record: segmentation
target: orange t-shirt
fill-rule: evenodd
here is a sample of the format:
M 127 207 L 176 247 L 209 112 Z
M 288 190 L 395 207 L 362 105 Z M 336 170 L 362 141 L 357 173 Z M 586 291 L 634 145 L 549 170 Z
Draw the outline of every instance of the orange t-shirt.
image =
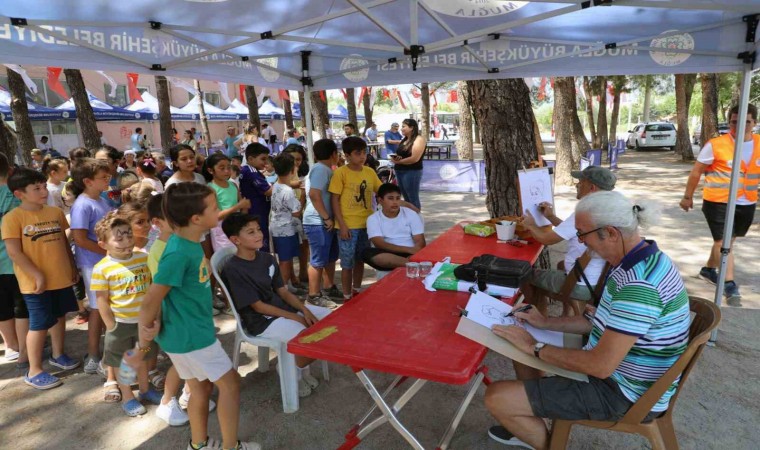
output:
M 3 217 L 1 233 L 3 240 L 14 239 L 21 239 L 21 250 L 45 276 L 46 290 L 53 290 L 62 289 L 73 285 L 72 261 L 67 248 L 69 244 L 64 232 L 70 227 L 62 210 L 58 208 L 44 205 L 42 209 L 37 211 L 30 211 L 17 206 Z M 36 285 L 34 277 L 22 271 L 20 267 L 14 263 L 14 270 L 22 293 L 29 294 L 35 291 Z

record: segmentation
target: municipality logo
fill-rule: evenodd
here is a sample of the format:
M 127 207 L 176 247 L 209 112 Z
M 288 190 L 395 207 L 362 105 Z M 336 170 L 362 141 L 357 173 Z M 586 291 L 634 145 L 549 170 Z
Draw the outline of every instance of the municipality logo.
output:
M 650 47 L 657 48 L 661 48 L 665 51 L 660 52 L 656 51 L 650 51 L 651 58 L 657 63 L 663 66 L 677 66 L 688 60 L 691 55 L 690 53 L 675 52 L 673 51 L 668 52 L 667 49 L 676 50 L 694 50 L 695 44 L 693 37 L 690 33 L 676 34 L 667 36 L 667 35 L 678 30 L 669 30 L 662 34 L 666 36 L 660 38 L 656 38 L 651 41 Z
M 428 0 L 429 6 L 434 10 L 440 13 L 452 16 L 467 18 L 480 18 L 497 16 L 507 14 L 517 10 L 529 3 L 525 1 L 482 0 Z
M 276 71 L 267 69 L 261 66 L 257 66 L 258 71 L 265 80 L 270 82 L 274 82 L 278 80 L 280 76 L 280 73 Z M 258 59 L 256 61 L 261 64 L 277 69 L 279 61 L 278 57 L 271 57 Z
M 357 54 L 353 54 L 343 59 L 340 66 L 340 70 L 342 71 L 357 67 L 357 70 L 352 70 L 343 72 L 344 77 L 350 81 L 355 82 L 360 82 L 367 79 L 369 72 L 369 68 L 368 61 Z

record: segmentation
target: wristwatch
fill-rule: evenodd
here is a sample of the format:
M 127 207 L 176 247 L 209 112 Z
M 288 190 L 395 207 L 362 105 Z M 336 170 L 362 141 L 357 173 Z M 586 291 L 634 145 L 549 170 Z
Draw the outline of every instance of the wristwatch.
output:
M 540 352 L 546 345 L 546 343 L 542 342 L 537 342 L 534 346 L 534 356 L 540 359 Z

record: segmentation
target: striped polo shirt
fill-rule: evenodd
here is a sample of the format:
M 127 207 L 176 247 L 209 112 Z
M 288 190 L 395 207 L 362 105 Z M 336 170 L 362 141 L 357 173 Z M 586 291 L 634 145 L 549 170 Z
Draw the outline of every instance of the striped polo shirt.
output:
M 593 327 L 586 347 L 587 351 L 596 346 L 606 329 L 639 338 L 612 375 L 612 379 L 618 383 L 625 397 L 634 402 L 675 363 L 687 346 L 690 321 L 690 313 L 688 296 L 679 272 L 670 259 L 660 251 L 654 241 L 647 241 L 649 245 L 627 255 L 608 277 L 593 323 Z M 667 409 L 670 398 L 675 392 L 680 376 L 653 407 L 652 411 L 659 412 Z
M 135 251 L 130 259 L 122 260 L 107 256 L 95 265 L 92 274 L 91 291 L 107 291 L 109 303 L 111 309 L 117 322 L 126 323 L 138 323 L 138 317 L 141 304 L 145 294 L 150 286 L 152 278 L 147 264 L 148 256 L 145 252 Z

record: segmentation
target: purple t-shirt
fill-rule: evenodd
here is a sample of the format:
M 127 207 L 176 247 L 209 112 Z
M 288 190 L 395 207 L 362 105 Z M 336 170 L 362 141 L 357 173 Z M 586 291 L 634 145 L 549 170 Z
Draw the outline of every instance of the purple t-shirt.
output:
M 251 207 L 248 213 L 257 215 L 260 217 L 262 228 L 265 228 L 267 223 L 271 205 L 270 200 L 265 194 L 271 187 L 263 174 L 253 167 L 247 166 L 243 166 L 241 170 L 240 181 L 240 187 L 241 195 L 251 201 Z
M 106 200 L 102 198 L 94 200 L 84 194 L 80 194 L 77 198 L 71 208 L 70 215 L 71 230 L 84 229 L 88 230 L 87 237 L 97 243 L 97 237 L 95 233 L 95 225 L 101 219 L 112 209 Z M 103 255 L 95 253 L 75 245 L 75 257 L 77 265 L 80 269 L 83 268 L 92 267 L 102 259 Z

